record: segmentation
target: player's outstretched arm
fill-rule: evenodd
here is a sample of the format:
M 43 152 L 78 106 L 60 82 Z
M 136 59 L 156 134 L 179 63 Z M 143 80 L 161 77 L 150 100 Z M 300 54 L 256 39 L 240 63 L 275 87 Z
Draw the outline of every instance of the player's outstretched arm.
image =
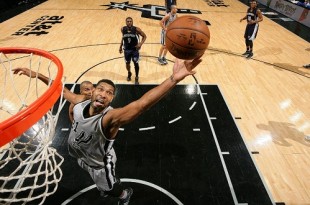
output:
M 141 114 L 150 108 L 166 95 L 177 83 L 181 81 L 188 76 L 195 74 L 194 68 L 202 61 L 200 57 L 190 61 L 185 61 L 177 59 L 176 60 L 173 67 L 173 71 L 172 75 L 159 85 L 146 93 L 139 99 L 127 105 L 127 106 L 109 111 L 104 117 L 102 123 L 106 135 L 109 139 L 113 139 L 116 135 L 119 127 L 130 122 L 136 118 Z
M 42 74 L 31 70 L 27 68 L 21 67 L 17 67 L 19 68 L 12 69 L 13 73 L 14 74 L 25 75 L 31 78 L 37 78 L 47 85 L 49 85 L 49 84 L 52 80 L 46 76 Z M 63 94 L 64 98 L 70 102 L 76 104 L 84 100 L 86 96 L 82 95 L 78 95 L 70 91 L 68 88 L 64 87 Z

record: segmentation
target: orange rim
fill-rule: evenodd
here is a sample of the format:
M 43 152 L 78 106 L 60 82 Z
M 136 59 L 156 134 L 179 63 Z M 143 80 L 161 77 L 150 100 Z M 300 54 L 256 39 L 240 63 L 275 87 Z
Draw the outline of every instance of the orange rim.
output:
M 37 55 L 42 56 L 51 60 L 57 65 L 58 69 L 57 75 L 50 87 L 35 101 L 26 108 L 9 118 L 0 123 L 0 147 L 6 144 L 14 139 L 30 128 L 30 127 L 41 119 L 43 115 L 47 113 L 49 109 L 53 106 L 58 99 L 62 92 L 62 81 L 61 81 L 63 74 L 63 66 L 60 60 L 54 55 L 46 51 L 38 49 L 32 48 L 17 47 L 5 48 L 0 48 L 0 52 L 5 54 L 18 53 L 23 53 L 28 54 L 32 53 Z

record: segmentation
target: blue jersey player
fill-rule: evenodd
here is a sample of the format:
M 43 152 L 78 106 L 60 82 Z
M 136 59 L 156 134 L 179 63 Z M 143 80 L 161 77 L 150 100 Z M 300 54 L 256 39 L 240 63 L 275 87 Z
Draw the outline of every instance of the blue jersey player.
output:
M 131 17 L 127 17 L 126 20 L 126 26 L 125 26 L 121 28 L 122 36 L 121 44 L 119 50 L 120 54 L 124 51 L 124 55 L 126 66 L 126 68 L 128 72 L 127 81 L 130 81 L 132 76 L 130 63 L 133 61 L 135 70 L 135 85 L 139 84 L 139 51 L 142 45 L 145 41 L 147 37 L 145 33 L 138 27 L 133 26 L 133 20 Z M 139 36 L 143 36 L 141 41 L 138 40 L 140 40 Z
M 253 55 L 253 42 L 257 35 L 259 26 L 259 22 L 263 21 L 263 17 L 261 11 L 257 8 L 257 4 L 256 0 L 252 0 L 250 3 L 250 8 L 248 8 L 246 16 L 240 19 L 240 22 L 244 21 L 242 20 L 247 20 L 247 25 L 246 27 L 244 36 L 246 45 L 246 52 L 242 54 L 247 58 L 251 58 Z

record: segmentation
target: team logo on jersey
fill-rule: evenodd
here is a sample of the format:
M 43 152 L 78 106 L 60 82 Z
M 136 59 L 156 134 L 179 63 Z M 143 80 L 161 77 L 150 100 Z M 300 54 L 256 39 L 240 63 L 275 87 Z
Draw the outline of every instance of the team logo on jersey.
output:
M 166 9 L 164 6 L 155 5 L 147 4 L 142 7 L 137 6 L 137 4 L 129 4 L 128 0 L 127 2 L 118 3 L 116 2 L 110 2 L 110 4 L 108 5 L 100 5 L 103 6 L 108 7 L 107 10 L 114 9 L 121 9 L 125 11 L 128 9 L 137 10 L 137 11 L 141 11 L 142 13 L 141 17 L 146 18 L 150 18 L 152 19 L 161 20 L 163 17 L 165 15 L 160 13 L 165 13 Z M 176 13 L 189 14 L 201 14 L 201 11 L 197 10 L 189 9 L 178 8 L 178 12 Z M 205 21 L 207 25 L 210 25 L 211 24 L 207 21 Z

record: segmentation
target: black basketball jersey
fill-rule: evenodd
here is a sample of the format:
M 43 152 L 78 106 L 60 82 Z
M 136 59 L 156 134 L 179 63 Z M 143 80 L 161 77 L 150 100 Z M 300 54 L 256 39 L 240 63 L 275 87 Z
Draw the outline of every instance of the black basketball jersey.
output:
M 247 22 L 251 21 L 252 19 L 253 21 L 257 20 L 258 16 L 257 15 L 257 8 L 254 8 L 252 12 L 250 7 L 247 11 Z
M 125 51 L 126 50 L 136 50 L 136 47 L 134 47 L 138 44 L 139 40 L 139 37 L 137 33 L 136 28 L 135 26 L 130 27 L 124 26 L 122 29 L 123 39 L 123 43 Z

